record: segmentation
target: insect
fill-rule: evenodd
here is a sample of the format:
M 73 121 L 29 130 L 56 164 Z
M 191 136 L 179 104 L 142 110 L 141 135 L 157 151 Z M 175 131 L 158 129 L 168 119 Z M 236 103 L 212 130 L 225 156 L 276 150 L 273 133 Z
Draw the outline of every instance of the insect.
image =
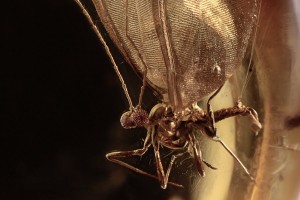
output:
M 136 172 L 152 178 L 158 179 L 162 188 L 166 188 L 168 184 L 179 187 L 183 185 L 168 181 L 173 164 L 178 157 L 188 154 L 194 159 L 196 168 L 201 177 L 205 176 L 204 165 L 212 169 L 217 169 L 204 160 L 195 134 L 201 134 L 222 145 L 240 165 L 248 176 L 253 179 L 248 170 L 238 158 L 226 145 L 217 134 L 216 123 L 224 119 L 234 116 L 250 116 L 257 131 L 261 128 L 257 113 L 253 108 L 245 106 L 240 102 L 233 107 L 213 111 L 211 102 L 221 89 L 224 83 L 241 63 L 256 21 L 258 9 L 258 0 L 247 1 L 241 0 L 216 1 L 206 0 L 174 0 L 170 1 L 164 0 L 126 0 L 122 1 L 102 0 L 92 0 L 101 21 L 109 35 L 124 57 L 132 66 L 143 81 L 138 105 L 134 107 L 125 84 L 112 55 L 98 28 L 87 11 L 79 0 L 75 0 L 81 8 L 104 46 L 107 53 L 122 84 L 123 89 L 129 103 L 129 110 L 120 117 L 121 125 L 126 129 L 144 127 L 147 131 L 143 147 L 135 150 L 110 152 L 106 156 L 108 160 L 128 168 Z M 154 150 L 157 175 L 150 174 L 127 163 L 121 159 L 132 156 L 143 156 L 151 145 Z M 142 108 L 142 98 L 146 85 L 153 89 L 162 102 L 154 106 L 149 113 Z M 160 152 L 162 146 L 178 152 L 172 156 L 171 160 L 166 170 L 163 168 Z M 197 105 L 197 101 L 213 92 L 207 102 L 207 107 L 205 111 Z

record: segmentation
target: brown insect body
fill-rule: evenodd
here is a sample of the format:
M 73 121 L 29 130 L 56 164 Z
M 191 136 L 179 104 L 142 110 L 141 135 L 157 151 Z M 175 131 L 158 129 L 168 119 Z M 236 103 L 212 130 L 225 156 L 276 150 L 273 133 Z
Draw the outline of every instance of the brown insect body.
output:
M 212 169 L 217 169 L 202 158 L 202 156 L 198 141 L 197 142 L 194 129 L 211 139 L 222 144 L 225 149 L 237 160 L 251 179 L 254 179 L 252 177 L 246 168 L 241 162 L 221 140 L 216 134 L 215 122 L 221 121 L 226 118 L 239 115 L 243 117 L 247 115 L 251 117 L 253 125 L 253 130 L 257 132 L 262 128 L 256 112 L 253 108 L 244 106 L 240 103 L 233 107 L 212 112 L 209 111 L 205 112 L 196 104 L 192 104 L 191 106 L 180 112 L 173 112 L 171 107 L 166 104 L 160 103 L 153 107 L 148 117 L 145 111 L 138 107 L 133 111 L 129 111 L 123 114 L 121 118 L 121 123 L 125 129 L 134 128 L 140 126 L 144 126 L 147 130 L 147 135 L 142 149 L 130 151 L 114 152 L 107 154 L 107 158 L 111 161 L 129 168 L 137 172 L 159 180 L 162 188 L 166 188 L 168 183 L 178 187 L 182 187 L 181 185 L 168 181 L 171 170 L 176 158 L 177 158 L 187 153 L 194 158 L 196 167 L 200 175 L 204 178 L 205 174 L 203 164 Z M 118 160 L 123 157 L 136 156 L 142 156 L 152 144 L 154 150 L 158 177 L 154 176 L 129 165 L 123 161 Z M 159 149 L 161 145 L 172 150 L 178 150 L 179 152 L 172 157 L 166 172 L 165 172 L 162 164 Z M 126 121 L 131 123 L 122 123 L 122 121 Z M 220 91 L 216 90 L 215 95 Z M 208 102 L 208 107 L 210 107 L 209 102 L 212 98 Z M 144 124 L 140 123 L 142 120 Z
M 123 114 L 120 121 L 124 128 L 146 127 L 147 133 L 143 148 L 135 150 L 110 152 L 106 155 L 107 159 L 139 173 L 159 180 L 162 188 L 166 188 L 168 184 L 180 187 L 183 186 L 168 180 L 173 164 L 177 158 L 187 153 L 193 157 L 198 171 L 201 176 L 205 176 L 204 165 L 216 169 L 203 159 L 195 133 L 194 129 L 216 142 L 220 143 L 234 158 L 242 167 L 248 176 L 253 179 L 244 165 L 217 135 L 215 123 L 226 118 L 239 115 L 243 116 L 247 115 L 251 117 L 256 132 L 261 128 L 256 111 L 252 108 L 245 106 L 240 102 L 234 107 L 219 110 L 214 112 L 211 107 L 210 102 L 220 91 L 224 83 L 232 74 L 241 62 L 251 34 L 257 13 L 257 5 L 255 0 L 251 3 L 242 0 L 228 1 L 214 1 L 180 0 L 168 1 L 160 0 L 156 1 L 136 0 L 117 1 L 93 0 L 94 4 L 102 23 L 114 42 L 126 59 L 143 78 L 143 85 L 138 105 L 133 108 L 125 83 L 101 34 L 79 0 L 76 0 L 84 12 L 104 46 L 112 62 L 121 82 L 130 105 L 129 111 Z M 121 160 L 125 157 L 144 155 L 150 146 L 153 146 L 157 171 L 157 175 L 152 175 Z M 149 114 L 141 108 L 143 92 L 146 83 L 160 94 L 163 102 L 153 107 Z M 166 171 L 165 171 L 161 161 L 160 150 L 161 145 L 177 152 L 172 157 Z M 216 89 L 207 102 L 207 110 L 203 111 L 195 102 L 207 95 Z M 119 14 L 125 12 L 125 17 Z

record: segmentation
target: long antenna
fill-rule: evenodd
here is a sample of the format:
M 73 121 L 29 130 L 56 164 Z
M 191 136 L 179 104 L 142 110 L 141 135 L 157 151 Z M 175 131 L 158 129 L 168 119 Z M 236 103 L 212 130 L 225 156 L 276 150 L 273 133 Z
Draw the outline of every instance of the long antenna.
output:
M 93 20 L 88 12 L 83 5 L 80 0 L 75 0 L 75 1 L 79 6 L 82 10 L 84 15 L 85 15 L 92 27 L 95 32 L 103 45 L 107 54 L 109 57 L 115 71 L 120 81 L 124 92 L 128 101 L 129 105 L 129 110 L 133 110 L 134 107 L 133 106 L 132 101 L 129 94 L 124 80 L 113 57 L 108 46 L 105 41 L 100 32 L 98 28 L 95 24 Z
M 248 64 L 247 71 L 245 78 L 245 79 L 240 95 L 238 99 L 241 100 L 243 94 L 247 85 L 249 82 L 250 78 L 249 73 L 252 66 L 253 60 L 253 56 L 256 39 L 258 30 L 258 24 L 260 16 L 261 6 L 261 0 L 259 0 L 258 11 L 256 18 L 257 22 L 255 29 L 254 36 L 253 35 L 253 40 L 251 48 L 250 61 Z

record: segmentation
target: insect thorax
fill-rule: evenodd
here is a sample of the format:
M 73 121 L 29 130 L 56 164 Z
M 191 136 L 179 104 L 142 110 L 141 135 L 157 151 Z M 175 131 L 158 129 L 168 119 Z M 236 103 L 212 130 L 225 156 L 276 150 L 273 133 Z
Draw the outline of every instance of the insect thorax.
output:
M 196 103 L 188 107 L 180 112 L 174 112 L 171 107 L 167 104 L 163 103 L 159 103 L 154 106 L 151 110 L 149 116 L 146 111 L 139 107 L 137 107 L 131 110 L 126 112 L 122 115 L 120 120 L 123 127 L 127 129 L 144 126 L 147 129 L 153 130 L 152 134 L 159 140 L 159 143 L 171 149 L 179 149 L 184 147 L 187 143 L 187 136 L 190 131 L 192 131 L 192 124 L 197 121 L 198 122 L 202 120 L 205 121 L 205 113 Z

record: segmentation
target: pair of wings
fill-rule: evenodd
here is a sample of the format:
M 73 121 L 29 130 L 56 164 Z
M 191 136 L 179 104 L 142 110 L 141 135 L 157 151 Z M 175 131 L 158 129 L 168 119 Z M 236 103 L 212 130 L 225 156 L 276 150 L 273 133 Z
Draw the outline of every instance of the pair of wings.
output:
M 141 75 L 147 69 L 146 82 L 158 93 L 162 96 L 162 100 L 169 103 L 175 111 L 179 111 L 198 101 L 221 86 L 241 63 L 251 35 L 257 20 L 258 6 L 258 0 L 92 0 L 102 23 L 109 35 L 128 63 Z

